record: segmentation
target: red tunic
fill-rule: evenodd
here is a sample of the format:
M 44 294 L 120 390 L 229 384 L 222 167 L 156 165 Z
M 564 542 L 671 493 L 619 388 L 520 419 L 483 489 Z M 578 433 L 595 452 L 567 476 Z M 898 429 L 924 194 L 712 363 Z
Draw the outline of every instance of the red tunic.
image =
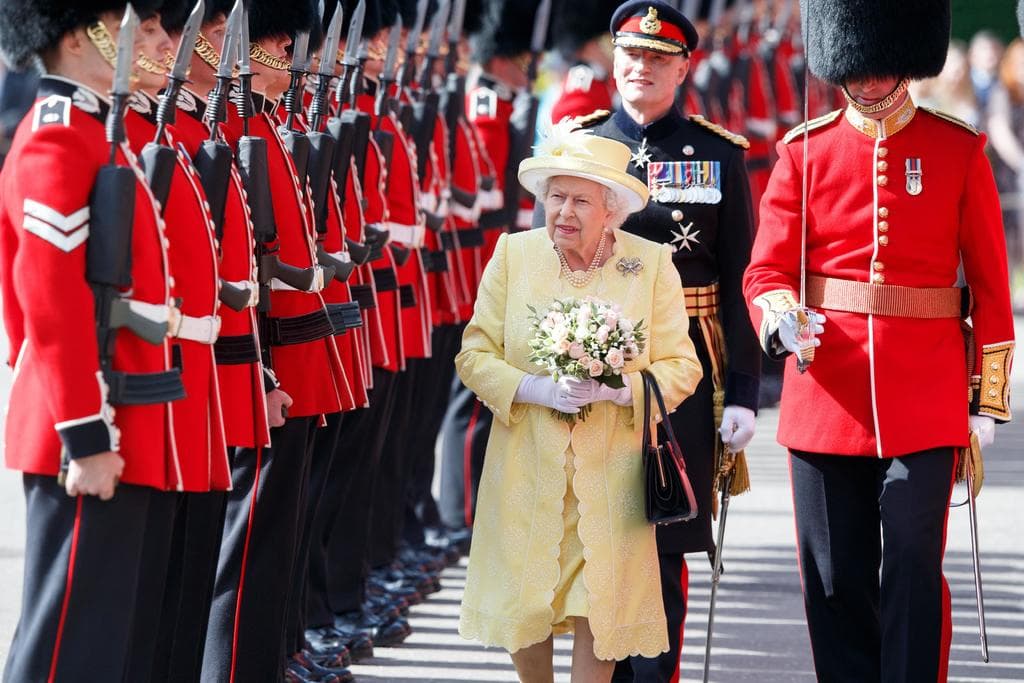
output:
M 482 83 L 467 93 L 466 109 L 468 118 L 480 140 L 480 148 L 487 150 L 494 172 L 494 199 L 486 211 L 500 210 L 503 206 L 503 197 L 505 186 L 505 174 L 510 152 L 510 120 L 512 113 L 512 93 L 494 89 Z M 503 225 L 503 229 L 491 228 L 484 231 L 484 246 L 482 250 L 482 259 L 485 264 L 489 261 L 501 232 L 509 227 Z
M 270 183 L 274 197 L 273 207 L 277 230 L 278 254 L 282 262 L 300 268 L 307 268 L 315 264 L 313 226 L 297 173 L 291 158 L 278 133 L 276 122 L 272 115 L 274 106 L 258 93 L 254 93 L 257 115 L 250 120 L 251 135 L 267 140 Z M 270 353 L 272 367 L 283 389 L 293 398 L 293 404 L 289 409 L 290 417 L 305 417 L 338 412 L 342 409 L 341 391 L 345 385 L 344 370 L 332 336 L 297 344 L 271 346 Z M 288 318 L 321 311 L 326 318 L 325 303 L 319 293 L 278 289 L 271 292 L 270 318 Z M 234 145 L 242 135 L 242 120 L 233 112 L 225 129 Z
M 608 73 L 587 63 L 579 63 L 568 70 L 562 83 L 561 90 L 551 112 L 551 119 L 554 124 L 564 119 L 587 115 L 599 109 L 611 110 L 613 106 L 614 83 Z
M 231 446 L 250 448 L 270 445 L 262 364 L 257 361 L 252 363 L 218 364 L 217 371 L 226 441 Z M 250 282 L 255 288 L 257 278 L 253 230 L 241 178 L 233 165 L 225 204 L 220 253 L 219 275 L 224 281 L 235 283 Z M 168 126 L 174 138 L 183 144 L 191 157 L 195 158 L 202 142 L 209 138 L 209 129 L 203 121 L 205 102 L 192 92 L 183 89 L 175 124 Z M 220 338 L 250 336 L 258 357 L 260 350 L 255 309 L 250 307 L 238 312 L 222 305 L 219 310 L 222 323 Z
M 975 301 L 972 317 L 977 350 L 972 362 L 985 380 L 979 412 L 1008 420 L 1007 380 L 1014 333 L 1008 286 L 1006 251 L 997 192 L 985 153 L 985 137 L 922 109 L 910 109 L 894 114 L 886 138 L 868 136 L 841 114 L 812 124 L 809 139 L 809 179 L 807 273 L 814 275 L 914 288 L 955 286 L 960 261 Z M 936 447 L 967 445 L 968 432 L 967 362 L 960 323 L 956 318 L 920 319 L 823 310 L 827 320 L 816 356 L 807 373 L 799 375 L 792 360 L 787 362 L 778 439 L 788 448 L 821 453 L 891 457 Z M 762 343 L 767 344 L 773 297 L 797 294 L 799 286 L 803 137 L 797 129 L 778 145 L 779 158 L 760 207 L 761 221 L 743 286 L 754 325 L 762 328 Z M 913 195 L 907 162 L 923 171 L 921 192 Z
M 176 150 L 176 165 L 163 213 L 169 245 L 168 250 L 170 268 L 175 280 L 175 295 L 180 298 L 181 315 L 194 319 L 217 320 L 220 305 L 218 298 L 219 282 L 217 245 L 203 190 L 189 158 L 176 144 L 172 136 L 163 142 Z M 175 438 L 178 448 L 184 491 L 229 490 L 231 482 L 212 339 L 205 341 L 177 337 L 172 340 L 173 351 L 181 357 L 182 377 L 187 396 L 172 406 L 175 417 Z M 128 142 L 134 153 L 140 154 L 144 146 L 153 140 L 157 129 L 154 120 L 157 103 L 138 92 L 130 101 L 130 108 L 125 119 Z
M 100 373 L 93 294 L 85 278 L 90 197 L 97 171 L 108 162 L 110 147 L 105 141 L 104 122 L 109 104 L 91 90 L 66 80 L 46 77 L 40 82 L 39 99 L 18 128 L 0 176 L 0 278 L 4 321 L 14 373 L 5 423 L 5 459 L 8 467 L 32 474 L 57 475 L 65 448 L 74 458 L 117 449 L 125 460 L 122 482 L 164 489 L 180 489 L 182 481 L 174 443 L 173 419 L 168 403 L 117 407 L 115 414 L 110 411 Z M 127 145 L 122 145 L 116 163 L 134 168 L 137 175 L 131 257 L 132 300 L 166 306 L 172 295 L 162 223 Z M 151 344 L 123 329 L 116 336 L 112 369 L 131 373 L 160 372 L 170 369 L 170 343 Z M 81 440 L 82 430 L 92 427 L 107 438 Z M 106 428 L 111 421 L 117 431 Z

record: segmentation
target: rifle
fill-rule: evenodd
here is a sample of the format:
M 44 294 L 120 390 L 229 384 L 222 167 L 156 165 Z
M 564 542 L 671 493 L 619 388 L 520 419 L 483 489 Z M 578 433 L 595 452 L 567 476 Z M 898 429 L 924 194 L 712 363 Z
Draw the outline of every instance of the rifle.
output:
M 273 209 L 270 183 L 266 140 L 249 135 L 249 120 L 255 115 L 251 84 L 252 77 L 248 20 L 248 11 L 243 9 L 238 50 L 240 94 L 237 104 L 238 112 L 243 121 L 243 136 L 239 139 L 237 147 L 237 162 L 246 192 L 257 248 L 258 277 L 260 284 L 260 312 L 268 312 L 270 304 L 269 287 L 271 281 L 275 278 L 298 290 L 307 291 L 312 288 L 317 276 L 316 267 L 300 268 L 281 262 L 276 249 L 269 246 L 277 241 L 277 228 Z M 229 72 L 233 65 L 229 64 L 227 68 Z
M 435 131 L 440 101 L 439 95 L 433 87 L 433 77 L 434 65 L 440 57 L 440 47 L 450 5 L 448 0 L 442 0 L 432 20 L 428 46 L 419 77 L 419 100 L 413 107 L 415 118 L 413 137 L 417 152 L 417 171 L 420 179 L 425 178 Z
M 90 233 L 86 246 L 86 279 L 93 291 L 100 367 L 109 389 L 109 399 L 112 404 L 162 403 L 184 397 L 179 368 L 157 373 L 131 374 L 114 370 L 113 361 L 118 328 L 126 328 L 145 341 L 155 345 L 163 343 L 168 333 L 170 312 L 166 306 L 153 306 L 162 309 L 163 315 L 144 315 L 139 310 L 153 305 L 122 298 L 121 292 L 131 288 L 132 235 L 136 192 L 136 178 L 133 169 L 117 164 L 117 151 L 125 140 L 124 117 L 129 96 L 135 33 L 140 21 L 132 6 L 128 4 L 120 26 L 110 108 L 105 125 L 106 139 L 110 146 L 108 163 L 99 169 L 90 198 Z
M 318 79 L 310 109 L 310 131 L 307 135 L 310 145 L 310 155 L 307 175 L 314 208 L 314 223 L 317 234 L 316 256 L 318 264 L 332 271 L 334 279 L 343 283 L 347 281 L 356 266 L 350 261 L 343 261 L 327 252 L 323 246 L 323 240 L 327 232 L 328 202 L 336 142 L 332 135 L 320 131 L 320 124 L 327 110 L 327 96 L 333 76 L 338 43 L 340 39 L 342 13 L 340 6 L 336 6 L 321 51 L 321 57 L 317 70 Z M 325 18 L 326 6 L 320 18 Z
M 400 14 L 390 31 L 387 50 L 374 107 L 376 119 L 376 125 L 372 135 L 381 151 L 384 165 L 389 167 L 393 153 L 394 137 L 392 133 L 382 128 L 384 118 L 395 110 L 388 94 L 395 82 L 398 52 L 400 48 L 400 42 L 402 26 Z

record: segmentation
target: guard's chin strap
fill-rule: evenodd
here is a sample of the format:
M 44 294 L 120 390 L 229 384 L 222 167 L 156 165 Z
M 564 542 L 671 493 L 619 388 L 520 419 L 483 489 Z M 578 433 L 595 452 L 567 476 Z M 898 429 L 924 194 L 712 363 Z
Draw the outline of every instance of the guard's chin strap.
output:
M 865 115 L 869 115 L 876 114 L 892 107 L 907 91 L 909 84 L 909 79 L 902 77 L 892 91 L 884 98 L 878 102 L 872 105 L 863 105 L 856 101 L 849 92 L 845 84 L 841 87 L 846 100 L 851 107 L 858 112 Z

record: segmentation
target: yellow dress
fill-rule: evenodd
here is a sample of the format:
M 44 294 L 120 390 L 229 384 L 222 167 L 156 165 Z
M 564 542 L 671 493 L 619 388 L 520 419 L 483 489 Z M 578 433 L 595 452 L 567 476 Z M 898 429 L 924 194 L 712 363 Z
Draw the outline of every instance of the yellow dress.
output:
M 494 414 L 478 495 L 478 503 L 459 628 L 461 636 L 515 651 L 571 628 L 570 616 L 587 616 L 595 638 L 594 655 L 605 660 L 635 655 L 654 656 L 668 649 L 654 528 L 644 518 L 640 426 L 633 416 L 642 416 L 642 368 L 653 372 L 671 409 L 693 392 L 702 374 L 688 332 L 682 285 L 671 259 L 671 248 L 618 231 L 613 255 L 584 289 L 572 288 L 560 274 L 560 265 L 545 229 L 501 237 L 482 279 L 473 318 L 467 326 L 455 365 L 462 380 Z M 527 305 L 544 308 L 555 298 L 589 295 L 621 305 L 624 317 L 645 322 L 649 342 L 640 357 L 626 364 L 633 391 L 633 406 L 624 408 L 607 401 L 595 403 L 587 419 L 572 426 L 553 417 L 547 407 L 513 402 L 521 377 L 541 370 L 528 361 L 531 330 Z M 621 260 L 639 259 L 643 266 L 636 274 L 617 267 Z

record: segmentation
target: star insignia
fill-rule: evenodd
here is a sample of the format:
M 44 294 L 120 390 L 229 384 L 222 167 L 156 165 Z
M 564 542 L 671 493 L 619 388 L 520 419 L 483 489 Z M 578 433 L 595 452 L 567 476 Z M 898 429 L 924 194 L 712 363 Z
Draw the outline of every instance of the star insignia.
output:
M 700 234 L 701 230 L 692 231 L 693 225 L 692 221 L 684 226 L 681 222 L 676 224 L 680 227 L 680 232 L 671 231 L 673 238 L 670 243 L 675 245 L 673 250 L 677 252 L 684 248 L 689 251 L 692 251 L 692 245 L 700 244 L 700 240 L 696 237 Z
M 651 157 L 646 138 L 644 138 L 641 143 L 640 147 L 631 156 L 631 161 L 637 168 L 642 169 L 651 161 Z

